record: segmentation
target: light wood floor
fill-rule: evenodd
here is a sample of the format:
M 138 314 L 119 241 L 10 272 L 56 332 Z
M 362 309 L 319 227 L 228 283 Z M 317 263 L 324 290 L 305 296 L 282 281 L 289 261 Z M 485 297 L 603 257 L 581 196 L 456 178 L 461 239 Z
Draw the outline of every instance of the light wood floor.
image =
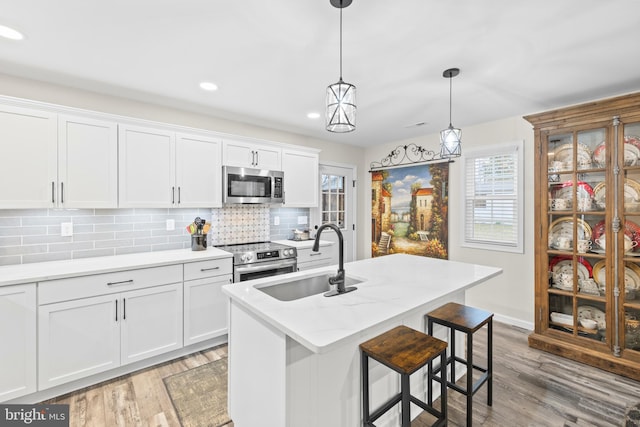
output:
M 474 426 L 516 427 L 523 426 L 567 427 L 580 426 L 623 426 L 624 413 L 627 407 L 640 402 L 640 383 L 530 348 L 526 344 L 529 331 L 494 322 L 494 374 L 493 407 L 486 406 L 486 385 L 475 394 L 473 412 Z M 176 427 L 180 425 L 172 404 L 164 387 L 162 378 L 226 356 L 227 346 L 221 346 L 135 373 L 54 399 L 50 403 L 66 403 L 70 405 L 70 427 L 161 426 Z M 449 426 L 464 426 L 466 414 L 465 401 L 459 393 L 449 390 Z M 483 330 L 476 333 L 474 358 L 478 364 L 484 364 L 481 354 L 486 354 L 486 335 Z M 422 415 L 412 423 L 412 427 L 426 427 L 430 416 Z

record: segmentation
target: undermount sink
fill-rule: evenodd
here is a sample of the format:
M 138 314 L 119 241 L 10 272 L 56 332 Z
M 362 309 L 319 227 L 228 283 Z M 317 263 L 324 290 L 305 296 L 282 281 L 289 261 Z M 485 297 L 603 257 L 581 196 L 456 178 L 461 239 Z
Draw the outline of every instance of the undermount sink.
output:
M 330 291 L 331 289 L 329 282 L 329 278 L 334 275 L 330 273 L 324 273 L 317 276 L 305 277 L 275 284 L 256 288 L 256 289 L 281 301 L 291 301 L 310 296 Z M 351 277 L 345 277 L 345 286 L 350 286 L 364 281 Z

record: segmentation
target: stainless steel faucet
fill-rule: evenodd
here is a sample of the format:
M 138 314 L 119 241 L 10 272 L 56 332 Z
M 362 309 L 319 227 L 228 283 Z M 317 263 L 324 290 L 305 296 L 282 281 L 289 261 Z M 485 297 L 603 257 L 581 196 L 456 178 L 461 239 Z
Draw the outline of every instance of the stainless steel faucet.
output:
M 312 251 L 319 252 L 320 235 L 325 228 L 331 228 L 337 233 L 339 241 L 339 265 L 337 274 L 329 278 L 329 284 L 336 285 L 336 289 L 325 293 L 324 296 L 328 297 L 350 292 L 358 289 L 354 286 L 345 287 L 344 255 L 344 245 L 343 236 L 339 227 L 332 223 L 328 223 L 322 225 L 318 228 L 313 247 L 312 246 Z

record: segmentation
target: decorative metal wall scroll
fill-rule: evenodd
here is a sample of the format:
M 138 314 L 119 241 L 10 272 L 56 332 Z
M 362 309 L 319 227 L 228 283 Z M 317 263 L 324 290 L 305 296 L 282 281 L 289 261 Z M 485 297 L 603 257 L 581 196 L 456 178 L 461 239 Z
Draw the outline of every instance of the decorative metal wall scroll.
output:
M 393 150 L 384 158 L 379 162 L 370 162 L 370 169 L 373 170 L 384 169 L 397 166 L 436 162 L 453 162 L 453 160 L 440 157 L 440 153 L 437 153 L 431 150 L 426 149 L 413 143 L 405 145 L 400 145 Z

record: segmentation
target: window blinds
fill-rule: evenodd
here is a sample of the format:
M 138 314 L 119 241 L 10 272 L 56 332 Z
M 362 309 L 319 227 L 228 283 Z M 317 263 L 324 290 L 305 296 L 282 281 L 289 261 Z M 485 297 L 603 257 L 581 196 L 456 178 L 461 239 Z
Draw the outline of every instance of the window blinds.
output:
M 475 154 L 467 157 L 465 176 L 465 241 L 469 243 L 476 243 L 488 245 L 518 246 L 519 230 L 521 218 L 519 218 L 518 147 L 511 146 L 505 149 Z

